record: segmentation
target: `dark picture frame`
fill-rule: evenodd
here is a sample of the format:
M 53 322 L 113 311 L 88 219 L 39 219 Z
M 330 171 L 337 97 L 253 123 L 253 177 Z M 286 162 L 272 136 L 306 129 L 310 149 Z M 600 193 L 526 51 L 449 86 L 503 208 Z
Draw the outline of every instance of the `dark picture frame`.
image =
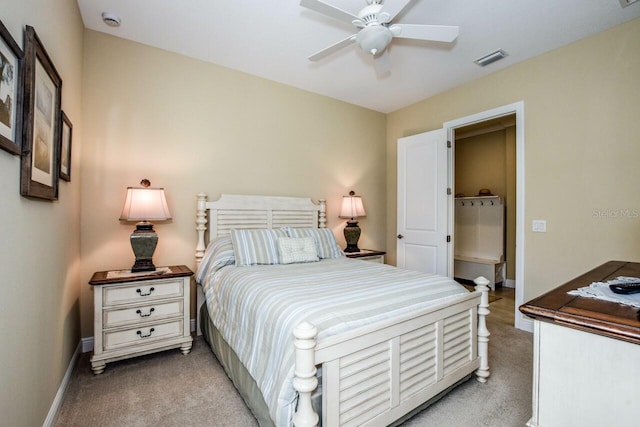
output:
M 71 173 L 71 155 L 72 137 L 73 125 L 63 110 L 61 113 L 60 140 L 60 149 L 59 174 L 60 179 L 69 182 Z
M 58 180 L 60 155 L 61 97 L 62 81 L 43 45 L 32 26 L 26 26 L 25 31 L 24 87 L 23 134 L 21 166 L 21 192 L 22 196 L 51 200 L 56 200 L 58 196 Z
M 0 20 L 0 148 L 12 154 L 17 155 L 21 153 L 22 136 L 23 98 L 24 54 L 3 23 Z

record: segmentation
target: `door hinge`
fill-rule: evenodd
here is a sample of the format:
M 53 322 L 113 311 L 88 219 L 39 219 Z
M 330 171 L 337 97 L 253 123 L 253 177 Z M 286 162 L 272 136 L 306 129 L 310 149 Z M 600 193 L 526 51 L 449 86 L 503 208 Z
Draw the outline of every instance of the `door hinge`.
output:
M 448 235 L 446 237 L 446 242 L 449 243 L 451 242 L 451 237 L 452 236 Z
M 447 141 L 447 148 L 452 148 L 452 144 L 451 141 Z
M 447 195 L 451 195 L 452 194 L 452 190 L 449 186 L 447 189 Z

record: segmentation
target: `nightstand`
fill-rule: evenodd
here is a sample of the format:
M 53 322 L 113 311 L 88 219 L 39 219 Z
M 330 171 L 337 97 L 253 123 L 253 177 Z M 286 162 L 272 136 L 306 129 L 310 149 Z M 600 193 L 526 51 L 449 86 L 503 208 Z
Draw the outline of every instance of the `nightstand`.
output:
M 361 249 L 360 252 L 354 252 L 344 253 L 349 258 L 381 263 L 384 264 L 384 255 L 387 253 L 383 251 L 370 250 L 366 249 Z
M 155 272 L 131 273 L 127 270 L 95 272 L 89 283 L 94 287 L 94 350 L 90 361 L 94 374 L 103 373 L 106 363 L 174 348 L 180 348 L 183 354 L 188 354 L 192 346 L 192 338 L 190 332 L 190 277 L 194 274 L 187 266 L 158 267 Z

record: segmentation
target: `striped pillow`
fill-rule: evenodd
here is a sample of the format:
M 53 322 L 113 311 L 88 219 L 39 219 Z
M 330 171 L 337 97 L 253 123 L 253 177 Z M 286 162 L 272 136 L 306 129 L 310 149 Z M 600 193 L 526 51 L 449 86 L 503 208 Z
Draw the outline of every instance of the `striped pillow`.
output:
M 232 241 L 230 236 L 221 236 L 210 242 L 205 251 L 205 253 L 198 267 L 195 278 L 197 283 L 203 283 L 204 280 L 209 272 L 214 272 L 227 265 L 231 265 L 235 264 L 235 259 Z
M 278 239 L 278 244 L 281 264 L 313 262 L 319 261 L 317 250 L 317 245 L 314 238 L 310 237 L 297 238 L 287 237 L 282 237 Z
M 231 229 L 231 237 L 233 244 L 236 263 L 236 266 L 265 265 L 280 263 L 278 252 L 278 237 L 287 237 L 285 230 L 267 229 Z
M 323 259 L 344 257 L 345 256 L 343 252 L 337 244 L 335 237 L 331 229 L 327 228 L 295 228 L 287 227 L 286 230 L 289 237 L 313 237 L 317 244 L 318 254 L 319 258 Z

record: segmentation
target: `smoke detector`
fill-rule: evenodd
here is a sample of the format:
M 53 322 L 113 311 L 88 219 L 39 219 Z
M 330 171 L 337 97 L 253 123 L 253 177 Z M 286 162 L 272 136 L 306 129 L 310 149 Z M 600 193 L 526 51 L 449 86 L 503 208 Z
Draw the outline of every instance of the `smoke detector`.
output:
M 119 27 L 121 24 L 121 19 L 120 17 L 116 15 L 111 13 L 103 12 L 101 16 L 102 16 L 102 19 L 105 24 L 111 27 Z

